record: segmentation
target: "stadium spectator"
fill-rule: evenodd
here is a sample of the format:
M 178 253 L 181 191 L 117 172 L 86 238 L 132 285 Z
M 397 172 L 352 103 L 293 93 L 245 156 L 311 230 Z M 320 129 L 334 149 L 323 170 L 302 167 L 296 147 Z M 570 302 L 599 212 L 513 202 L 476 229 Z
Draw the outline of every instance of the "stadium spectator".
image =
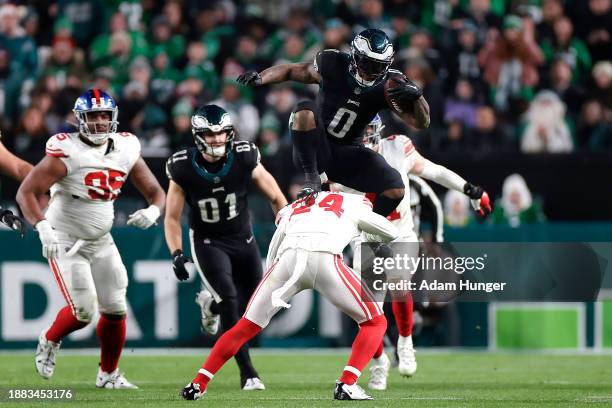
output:
M 550 72 L 546 81 L 543 80 L 542 89 L 549 89 L 556 93 L 562 101 L 566 104 L 568 110 L 568 114 L 574 121 L 579 114 L 581 106 L 584 100 L 584 91 L 580 85 L 572 83 L 572 73 L 570 64 L 564 59 L 556 59 L 550 67 Z
M 604 150 L 608 150 L 612 149 L 612 119 L 610 116 L 610 110 L 607 112 L 599 101 L 594 98 L 585 102 L 582 108 L 582 113 L 578 127 L 579 139 L 581 146 L 588 146 L 589 149 L 597 151 Z
M 518 16 L 510 15 L 505 18 L 503 26 L 503 32 L 501 36 L 497 35 L 493 30 L 486 43 L 478 55 L 479 62 L 484 71 L 484 79 L 493 87 L 494 95 L 493 100 L 496 107 L 503 111 L 507 110 L 512 99 L 523 99 L 528 98 L 533 87 L 537 86 L 539 79 L 537 68 L 543 61 L 542 53 L 535 41 L 532 20 L 525 19 L 526 25 Z
M 526 224 L 543 223 L 546 219 L 540 203 L 536 200 L 533 200 L 532 195 L 523 177 L 518 174 L 513 174 L 505 178 L 502 189 L 502 197 L 495 204 L 490 219 L 493 224 L 504 225 L 515 227 Z
M 44 155 L 45 145 L 50 133 L 45 124 L 43 115 L 41 111 L 34 107 L 29 107 L 24 113 L 21 119 L 16 140 L 15 149 L 17 153 L 22 154 L 26 153 L 34 155 L 40 159 Z
M 548 65 L 556 59 L 562 59 L 570 65 L 574 82 L 578 81 L 585 73 L 589 72 L 591 65 L 591 58 L 588 49 L 582 40 L 574 36 L 574 28 L 571 20 L 567 17 L 563 16 L 558 18 L 553 24 L 554 33 L 553 37 L 542 42 L 542 52 Z
M 537 25 L 537 37 L 541 42 L 548 41 L 552 41 L 555 35 L 554 32 L 554 23 L 564 15 L 563 3 L 562 0 L 543 0 L 541 7 L 542 16 L 541 20 Z
M 535 97 L 526 113 L 526 120 L 525 127 L 521 135 L 521 150 L 526 153 L 539 153 L 543 152 L 554 153 L 565 153 L 570 152 L 574 149 L 572 135 L 566 117 L 566 109 L 565 105 L 556 94 L 550 91 L 540 91 Z
M 472 213 L 470 209 L 470 204 L 469 199 L 466 195 L 454 190 L 448 190 L 444 198 L 444 216 L 445 224 L 451 227 L 464 227 L 468 225 L 472 222 Z
M 514 146 L 514 139 L 509 125 L 499 122 L 496 114 L 492 107 L 484 105 L 477 108 L 476 113 L 475 126 L 470 132 L 470 150 L 488 154 L 501 149 L 507 149 Z
M 8 61 L 8 75 L 6 79 L 4 93 L 5 99 L 4 112 L 6 121 L 12 124 L 16 117 L 19 108 L 18 104 L 21 92 L 27 88 L 28 84 L 32 82 L 37 73 L 38 61 L 36 44 L 27 34 L 19 22 L 18 8 L 12 4 L 5 4 L 0 7 L 0 49 L 5 50 Z
M 279 28 L 265 43 L 261 51 L 264 58 L 274 61 L 283 56 L 279 53 L 283 50 L 283 45 L 288 37 L 294 35 L 301 39 L 303 43 L 303 55 L 312 53 L 311 48 L 315 50 L 319 48 L 318 43 L 320 39 L 318 33 L 312 28 L 306 9 L 295 8 L 290 11 L 283 27 Z
M 103 5 L 106 3 L 101 0 L 59 0 L 50 5 L 49 14 L 56 17 L 59 20 L 64 19 L 70 24 L 72 33 L 79 47 L 86 49 L 90 46 L 92 41 L 101 33 L 106 25 L 107 15 Z
M 586 41 L 588 47 L 593 61 L 598 62 L 609 58 L 612 41 L 610 29 L 612 26 L 612 0 L 588 0 L 588 5 L 589 9 L 587 14 L 577 23 L 577 27 L 581 30 L 582 36 Z
M 612 107 L 612 62 L 608 61 L 599 61 L 594 67 L 592 71 L 592 75 L 594 83 L 590 89 L 589 96 L 598 99 L 603 106 Z
M 172 110 L 172 119 L 171 146 L 173 152 L 193 146 L 193 137 L 191 129 L 191 119 L 194 109 L 189 99 L 185 98 L 178 101 L 174 106 Z
M 482 99 L 485 95 L 482 89 L 483 84 L 480 67 L 478 63 L 478 58 L 479 44 L 477 38 L 477 29 L 475 25 L 469 21 L 466 21 L 457 34 L 457 44 L 449 50 L 450 57 L 447 61 L 448 78 L 447 79 L 447 90 L 451 92 L 459 78 L 467 78 L 477 86 L 478 99 Z
M 454 95 L 446 99 L 445 107 L 444 120 L 447 122 L 451 122 L 458 121 L 469 129 L 475 127 L 477 103 L 474 100 L 474 91 L 470 82 L 466 79 L 459 79 L 457 82 Z
M 168 110 L 170 109 L 174 101 L 174 97 L 175 89 L 182 79 L 181 73 L 173 67 L 172 62 L 164 48 L 155 48 L 153 56 L 153 70 L 150 88 L 151 90 L 151 96 L 156 104 Z
M 185 53 L 185 38 L 181 35 L 172 33 L 172 26 L 168 17 L 164 14 L 155 17 L 152 21 L 151 34 L 149 45 L 151 59 L 161 50 L 165 52 L 173 66 L 178 67 Z
M 56 37 L 53 41 L 53 45 L 50 57 L 44 65 L 42 76 L 53 75 L 58 87 L 62 88 L 70 83 L 71 86 L 82 87 L 83 83 L 87 81 L 87 70 L 85 66 L 84 56 L 83 51 L 75 47 L 74 39 L 63 37 Z
M 123 52 L 117 43 L 118 34 L 125 33 L 129 39 L 129 57 L 134 58 L 139 55 L 146 55 L 148 52 L 148 44 L 145 37 L 140 31 L 134 30 L 129 30 L 128 22 L 124 14 L 120 12 L 115 12 L 111 17 L 109 24 L 109 30 L 99 35 L 91 45 L 87 44 L 86 49 L 90 49 L 92 65 L 113 64 L 114 59 Z
M 237 140 L 254 141 L 259 129 L 259 114 L 256 108 L 251 103 L 241 96 L 240 88 L 234 78 L 225 78 L 223 82 L 220 98 L 210 102 L 219 106 L 228 111 L 233 119 L 233 123 L 237 133 Z
M 499 9 L 497 15 L 492 9 L 492 4 L 491 0 L 470 0 L 467 7 L 463 7 L 461 2 L 456 2 L 451 15 L 451 27 L 457 29 L 461 27 L 468 21 L 472 23 L 476 28 L 477 36 L 479 43 L 484 43 L 487 38 L 491 36 L 491 31 L 498 32 L 501 26 L 501 20 L 498 14 L 501 14 Z

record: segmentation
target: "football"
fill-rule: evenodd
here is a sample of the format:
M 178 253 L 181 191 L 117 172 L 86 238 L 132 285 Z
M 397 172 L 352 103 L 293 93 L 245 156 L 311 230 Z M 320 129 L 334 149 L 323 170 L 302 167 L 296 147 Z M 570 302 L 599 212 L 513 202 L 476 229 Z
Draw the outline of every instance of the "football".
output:
M 407 83 L 406 78 L 402 75 L 398 73 L 390 73 L 384 84 L 384 93 L 386 101 L 388 105 L 392 110 L 398 114 L 400 114 L 412 112 L 413 108 L 413 104 L 412 102 L 401 104 L 396 102 L 391 99 L 388 93 L 388 90 L 402 84 Z

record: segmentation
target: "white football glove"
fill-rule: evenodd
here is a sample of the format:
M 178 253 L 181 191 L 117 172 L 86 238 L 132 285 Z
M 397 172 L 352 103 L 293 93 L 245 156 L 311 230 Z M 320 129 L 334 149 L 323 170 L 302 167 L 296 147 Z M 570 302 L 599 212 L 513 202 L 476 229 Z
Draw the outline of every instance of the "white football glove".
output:
M 49 221 L 44 219 L 35 224 L 35 229 L 38 231 L 40 240 L 42 244 L 42 253 L 45 258 L 50 259 L 54 259 L 58 257 L 60 252 L 60 244 L 51 225 Z
M 160 215 L 160 210 L 156 205 L 151 205 L 144 209 L 139 210 L 135 212 L 128 217 L 127 225 L 135 226 L 142 229 L 146 229 L 150 227 L 155 224 Z

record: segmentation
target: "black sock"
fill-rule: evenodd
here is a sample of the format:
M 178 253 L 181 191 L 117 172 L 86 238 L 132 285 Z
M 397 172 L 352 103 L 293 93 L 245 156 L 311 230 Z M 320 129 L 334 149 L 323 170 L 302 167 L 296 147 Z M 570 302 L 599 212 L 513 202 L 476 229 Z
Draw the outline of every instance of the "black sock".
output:
M 306 131 L 291 129 L 291 133 L 294 150 L 294 157 L 296 164 L 305 176 L 305 186 L 312 188 L 316 191 L 320 191 L 321 187 L 317 161 L 318 137 L 319 139 L 318 129 L 314 128 Z
M 379 193 L 376 198 L 374 203 L 373 210 L 376 213 L 385 217 L 395 210 L 403 198 L 389 198 Z

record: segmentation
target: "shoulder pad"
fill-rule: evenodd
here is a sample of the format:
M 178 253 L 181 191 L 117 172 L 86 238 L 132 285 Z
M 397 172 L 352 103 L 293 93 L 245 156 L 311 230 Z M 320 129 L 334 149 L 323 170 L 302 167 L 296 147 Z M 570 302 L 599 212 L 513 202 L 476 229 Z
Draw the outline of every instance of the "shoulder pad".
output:
M 383 140 L 388 142 L 391 148 L 399 151 L 401 150 L 406 157 L 413 152 L 415 148 L 410 138 L 404 135 L 392 135 Z
M 60 133 L 52 136 L 46 141 L 45 155 L 53 157 L 64 158 L 70 157 L 71 152 L 73 147 L 72 135 L 67 133 Z

